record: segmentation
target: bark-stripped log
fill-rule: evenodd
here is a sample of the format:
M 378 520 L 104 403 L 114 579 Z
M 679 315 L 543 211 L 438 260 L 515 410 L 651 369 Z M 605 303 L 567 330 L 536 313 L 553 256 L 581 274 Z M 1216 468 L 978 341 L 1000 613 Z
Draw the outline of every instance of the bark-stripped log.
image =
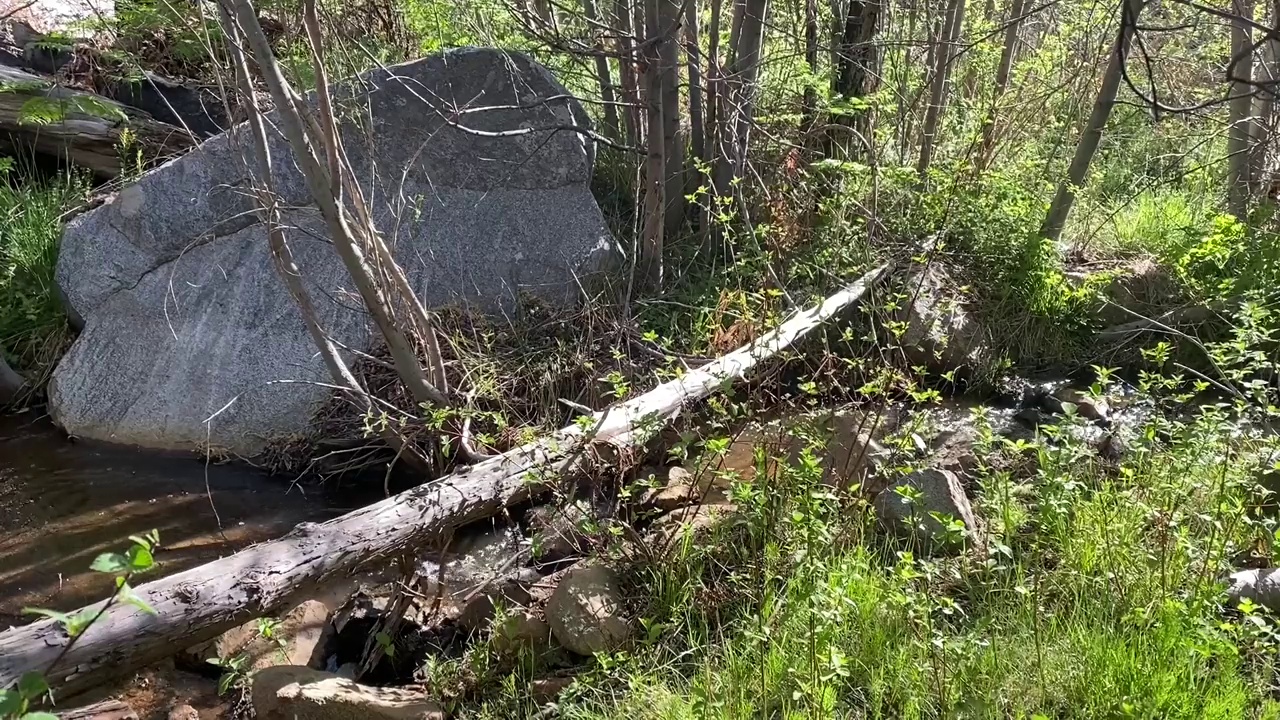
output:
M 726 382 L 743 378 L 760 363 L 774 357 L 858 301 L 889 269 L 883 264 L 819 304 L 798 313 L 761 338 L 654 390 L 600 412 L 585 430 L 576 423 L 544 439 L 327 522 L 300 525 L 285 537 L 138 587 L 135 591 L 159 613 L 151 616 L 128 606 L 116 607 L 86 631 L 60 660 L 69 639 L 56 622 L 45 621 L 0 632 L 0 689 L 12 686 L 25 672 L 53 667 L 47 678 L 54 690 L 64 696 L 132 671 L 252 619 L 269 615 L 302 600 L 327 582 L 443 538 L 451 529 L 490 517 L 528 497 L 532 486 L 578 456 L 584 439 L 624 447 L 637 444 L 689 402 L 708 397 Z
M 28 146 L 38 152 L 68 160 L 103 177 L 113 178 L 121 172 L 121 138 L 129 130 L 148 161 L 176 154 L 193 146 L 194 140 L 184 129 L 157 121 L 147 114 L 104 97 L 56 85 L 52 79 L 0 65 L 0 135 L 8 134 L 10 145 Z

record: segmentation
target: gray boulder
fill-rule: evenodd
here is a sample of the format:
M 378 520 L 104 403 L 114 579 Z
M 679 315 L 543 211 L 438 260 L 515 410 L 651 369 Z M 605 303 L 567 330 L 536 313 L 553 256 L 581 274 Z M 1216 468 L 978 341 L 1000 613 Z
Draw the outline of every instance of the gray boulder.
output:
M 894 529 L 902 529 L 929 547 L 946 548 L 954 547 L 963 542 L 977 539 L 980 528 L 971 504 L 956 474 L 948 470 L 930 468 L 912 472 L 893 481 L 874 498 L 874 505 L 881 520 Z M 961 521 L 964 527 L 960 537 L 952 536 L 938 518 Z
M 57 270 L 60 291 L 83 331 L 54 374 L 49 391 L 51 414 L 72 435 L 161 449 L 192 449 L 207 446 L 250 457 L 275 442 L 308 437 L 315 412 L 331 392 L 313 383 L 330 380 L 270 257 L 264 231 L 252 212 L 241 151 L 249 148 L 243 125 L 158 168 L 67 226 Z M 343 126 L 345 148 L 371 201 L 374 216 L 424 303 L 433 306 L 456 303 L 495 313 L 511 309 L 522 292 L 559 306 L 575 303 L 587 277 L 607 269 L 619 253 L 588 186 L 594 149 L 582 134 L 548 128 L 589 124 L 584 112 L 547 70 L 521 53 L 465 48 L 368 74 L 335 90 L 336 101 L 359 126 Z M 274 136 L 275 186 L 287 208 L 282 221 L 325 328 L 343 347 L 370 352 L 379 340 L 329 240 L 283 138 Z M 528 129 L 528 134 L 478 135 L 450 124 L 486 132 Z
M 25 389 L 25 379 L 8 365 L 4 357 L 0 354 L 0 408 L 16 401 Z
M 599 564 L 585 564 L 574 567 L 560 582 L 546 604 L 546 618 L 555 639 L 562 645 L 576 654 L 590 656 L 597 652 L 609 652 L 623 645 L 631 636 L 632 626 L 625 616 L 617 578 L 611 570 Z

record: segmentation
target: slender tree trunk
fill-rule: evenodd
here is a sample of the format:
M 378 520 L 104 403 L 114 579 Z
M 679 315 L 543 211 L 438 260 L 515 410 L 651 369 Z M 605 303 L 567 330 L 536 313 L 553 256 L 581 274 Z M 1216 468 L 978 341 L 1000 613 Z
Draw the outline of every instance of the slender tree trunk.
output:
M 641 250 L 639 261 L 642 281 L 650 289 L 660 289 L 663 282 L 664 267 L 663 262 L 665 233 L 666 181 L 666 164 L 664 134 L 661 58 L 658 44 L 652 41 L 660 34 L 661 5 L 667 0 L 645 0 L 644 13 L 645 40 L 644 57 L 646 88 L 644 100 L 646 111 L 646 135 L 645 192 Z
M 686 205 L 684 187 L 685 167 L 685 143 L 680 129 L 681 105 L 679 80 L 680 54 L 679 36 L 682 4 L 680 0 L 658 0 L 657 32 L 661 34 L 657 44 L 658 74 L 662 112 L 662 135 L 664 162 L 664 214 L 665 232 L 668 237 L 678 236 L 684 225 Z
M 1134 26 L 1137 22 L 1145 0 L 1123 0 L 1121 24 L 1099 91 L 1089 118 L 1079 140 L 1066 178 L 1060 183 L 1040 232 L 1041 237 L 1054 241 L 1058 241 L 1069 217 L 1077 189 L 1083 185 L 1114 105 L 1122 78 L 1122 74 L 1132 39 Z
M 617 96 L 608 57 L 603 54 L 604 47 L 602 43 L 597 42 L 592 45 L 599 52 L 594 58 L 595 68 L 600 88 L 600 94 L 603 105 L 604 120 L 606 129 L 605 134 L 612 139 L 619 139 L 621 131 L 617 105 Z M 583 11 L 586 18 L 592 22 L 593 32 L 601 21 L 595 5 L 595 0 L 582 0 Z
M 945 109 L 953 61 L 963 25 L 966 0 L 950 0 L 945 19 L 938 37 L 939 45 L 935 51 L 928 103 L 923 130 L 920 155 L 917 166 L 917 171 L 922 180 L 926 177 L 935 151 L 937 134 Z
M 800 128 L 803 133 L 807 133 L 816 122 L 817 108 L 817 95 L 816 80 L 819 68 L 818 0 L 805 0 L 804 37 L 804 55 L 809 77 L 805 80 Z
M 639 88 L 636 71 L 636 59 L 634 52 L 631 0 L 616 0 L 614 9 L 619 38 L 618 45 L 621 87 L 621 96 L 626 105 L 623 109 L 622 117 L 628 145 L 635 146 L 642 144 L 643 126 L 641 115 Z
M 700 43 L 696 3 L 691 0 L 686 3 L 686 13 L 684 21 L 685 42 L 688 82 L 688 107 L 690 126 L 690 147 L 691 155 L 686 164 L 685 175 L 685 196 L 692 195 L 700 184 L 698 165 L 706 156 L 706 124 L 704 112 L 704 92 L 703 65 Z M 699 217 L 697 221 L 700 225 L 703 219 Z
M 1280 121 L 1280 117 L 1277 113 L 1277 99 L 1280 95 L 1280 38 L 1273 34 L 1262 44 L 1262 57 L 1255 71 L 1255 84 L 1258 90 L 1254 105 L 1255 120 L 1251 154 L 1251 193 L 1255 196 L 1265 193 L 1269 184 L 1269 176 L 1272 170 L 1274 150 L 1273 145 L 1277 135 L 1277 125 Z M 1280 33 L 1280 0 L 1272 0 L 1270 11 L 1270 26 L 1275 32 Z
M 884 0 L 850 0 L 840 30 L 836 44 L 837 52 L 837 67 L 833 75 L 833 93 L 847 100 L 863 100 L 877 91 L 880 80 L 881 53 L 875 39 L 881 19 Z M 856 110 L 856 115 L 841 114 L 832 121 L 854 128 L 868 144 L 872 141 L 873 130 L 870 109 Z
M 759 66 L 769 0 L 746 0 L 738 5 L 739 13 L 735 20 L 736 36 L 732 56 L 730 76 L 732 80 L 732 114 L 726 113 L 724 127 L 731 136 L 726 157 L 719 158 L 720 165 L 717 171 L 717 188 L 722 195 L 727 195 L 731 184 L 745 170 L 750 129 L 754 118 L 754 105 L 757 93 Z
M 1253 102 L 1251 93 L 1252 67 L 1252 30 L 1248 21 L 1253 19 L 1255 5 L 1253 0 L 1232 0 L 1232 13 L 1236 16 L 1231 22 L 1231 60 L 1228 66 L 1231 98 L 1229 103 L 1228 162 L 1227 190 L 1229 211 L 1241 220 L 1247 217 L 1250 196 L 1249 192 L 1251 139 L 1254 133 L 1252 116 Z
M 1006 23 L 1003 46 L 996 74 L 990 106 L 982 127 L 978 166 L 983 170 L 989 167 L 993 154 L 996 134 L 999 105 L 1009 86 L 1013 63 L 1016 56 L 1019 33 L 1025 14 L 1026 0 L 1013 0 Z

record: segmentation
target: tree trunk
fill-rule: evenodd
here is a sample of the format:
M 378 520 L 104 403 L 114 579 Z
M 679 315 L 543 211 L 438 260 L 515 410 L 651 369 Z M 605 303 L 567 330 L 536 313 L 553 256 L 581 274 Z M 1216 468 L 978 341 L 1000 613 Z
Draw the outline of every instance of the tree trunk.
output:
M 1270 177 L 1274 164 L 1274 143 L 1277 136 L 1277 127 L 1280 122 L 1276 100 L 1280 95 L 1280 0 L 1273 0 L 1270 12 L 1270 26 L 1276 34 L 1269 36 L 1262 46 L 1262 57 L 1255 72 L 1255 82 L 1258 92 L 1254 105 L 1255 118 L 1253 144 L 1251 152 L 1251 194 L 1256 196 L 1265 193 L 1270 183 Z
M 599 52 L 594 57 L 595 68 L 599 84 L 607 136 L 612 139 L 619 139 L 621 131 L 616 103 L 617 99 L 608 57 L 603 52 L 603 43 L 595 42 L 592 47 Z M 594 0 L 582 0 L 582 4 L 584 15 L 592 24 L 592 32 L 598 32 L 597 25 L 601 19 L 597 11 Z
M 658 32 L 662 35 L 657 45 L 662 112 L 662 134 L 664 162 L 664 195 L 663 199 L 664 231 L 667 237 L 677 237 L 684 226 L 686 205 L 684 188 L 685 158 L 685 143 L 680 130 L 681 108 L 679 76 L 680 58 L 680 44 L 678 35 L 681 19 L 681 0 L 658 0 Z
M 818 0 L 805 0 L 804 35 L 804 54 L 806 66 L 809 75 L 806 79 L 803 94 L 800 131 L 807 134 L 816 123 L 817 109 L 817 93 L 816 82 L 819 66 Z
M 696 3 L 691 0 L 686 4 L 685 28 L 688 83 L 688 102 L 690 122 L 691 150 L 693 157 L 700 160 L 706 157 L 706 129 L 704 111 L 704 87 L 701 51 L 697 18 Z M 693 174 L 696 182 L 696 172 Z
M 1097 96 L 1090 116 L 1078 142 L 1067 176 L 1059 185 L 1040 232 L 1041 237 L 1057 242 L 1067 222 L 1077 189 L 1083 185 L 1116 99 L 1133 34 L 1133 27 L 1137 23 L 1144 0 L 1125 0 L 1122 9 L 1121 25 Z
M 114 178 L 122 172 L 121 140 L 126 132 L 131 133 L 146 161 L 153 161 L 183 152 L 196 144 L 190 134 L 181 128 L 157 121 L 148 114 L 104 97 L 60 86 L 52 79 L 0 65 L 0 85 L 5 89 L 0 94 L 0 136 L 8 135 L 8 143 L 72 162 L 103 178 Z
M 626 105 L 622 112 L 627 145 L 638 146 L 643 144 L 643 136 L 642 110 L 640 106 L 639 86 L 635 68 L 637 60 L 634 54 L 632 15 L 631 0 L 617 0 L 614 6 L 619 39 L 618 45 L 621 87 L 621 96 Z
M 834 94 L 847 100 L 863 100 L 878 90 L 880 78 L 880 50 L 875 41 L 884 0 L 850 0 L 836 41 L 837 64 L 832 81 Z M 850 126 L 859 132 L 868 145 L 872 140 L 871 110 L 867 109 L 851 110 L 855 115 L 844 114 L 834 118 L 833 122 Z
M 936 144 L 936 137 L 945 109 L 953 61 L 956 55 L 956 48 L 963 26 L 965 7 L 965 0 L 950 0 L 943 24 L 938 34 L 938 43 L 933 55 L 934 63 L 922 136 L 921 149 L 916 171 L 923 181 L 931 164 Z
M 732 182 L 742 174 L 746 167 L 750 128 L 754 119 L 754 105 L 757 93 L 759 67 L 769 0 L 745 0 L 738 4 L 734 24 L 736 32 L 729 73 L 729 91 L 731 112 L 726 112 L 721 127 L 726 134 L 725 153 L 717 159 L 716 184 L 718 194 L 728 196 Z
M 999 104 L 1008 88 L 1013 64 L 1017 50 L 1019 32 L 1025 12 L 1026 0 L 1013 0 L 1005 30 L 1003 46 L 996 74 L 990 106 L 982 127 L 978 166 L 982 171 L 988 167 L 993 155 L 996 133 Z
M 1251 139 L 1255 132 L 1252 116 L 1253 103 L 1251 83 L 1253 76 L 1252 31 L 1248 21 L 1253 19 L 1255 5 L 1253 0 L 1232 0 L 1232 13 L 1235 17 L 1231 22 L 1230 36 L 1231 60 L 1228 66 L 1228 77 L 1230 84 L 1227 191 L 1229 212 L 1242 220 L 1247 217 L 1250 195 L 1249 191 Z
M 793 315 L 772 332 L 680 378 L 594 415 L 595 422 L 585 427 L 575 423 L 544 439 L 322 524 L 303 524 L 281 539 L 253 546 L 236 554 L 135 588 L 137 595 L 157 612 L 153 617 L 129 605 L 116 606 L 71 643 L 58 622 L 46 620 L 0 632 L 0 688 L 12 687 L 26 671 L 44 671 L 55 693 L 68 695 L 119 677 L 253 619 L 271 615 L 301 601 L 328 583 L 347 576 L 361 567 L 380 564 L 444 541 L 455 528 L 492 517 L 526 498 L 541 485 L 569 470 L 589 442 L 606 442 L 625 451 L 652 436 L 654 424 L 668 421 L 690 402 L 707 397 L 731 381 L 746 377 L 758 364 L 775 357 L 854 305 L 889 271 L 884 264 L 821 303 Z
M 645 0 L 644 23 L 646 44 L 644 49 L 646 86 L 644 97 L 646 112 L 646 147 L 644 208 L 639 266 L 641 282 L 649 289 L 661 289 L 665 267 L 663 262 L 666 218 L 665 213 L 667 184 L 665 180 L 666 166 L 664 133 L 661 59 L 658 45 L 653 41 L 659 34 L 660 6 L 667 0 Z

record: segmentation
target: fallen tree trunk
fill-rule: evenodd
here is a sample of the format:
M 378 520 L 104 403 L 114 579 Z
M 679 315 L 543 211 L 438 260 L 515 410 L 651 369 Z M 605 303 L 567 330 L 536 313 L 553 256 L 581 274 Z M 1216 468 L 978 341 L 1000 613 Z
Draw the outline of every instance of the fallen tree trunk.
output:
M 818 305 L 797 313 L 763 337 L 649 392 L 595 414 L 596 423 L 583 427 L 575 423 L 551 436 L 327 522 L 301 525 L 284 537 L 136 588 L 136 593 L 158 612 L 154 617 L 129 606 L 115 607 L 80 636 L 68 651 L 69 638 L 58 624 L 48 620 L 0 632 L 0 689 L 12 686 L 27 671 L 45 671 L 50 686 L 64 697 L 173 654 L 177 649 L 212 638 L 225 630 L 296 604 L 327 582 L 361 568 L 444 538 L 451 529 L 490 517 L 527 498 L 533 487 L 573 463 L 588 442 L 606 442 L 625 448 L 644 441 L 688 402 L 705 398 L 729 381 L 743 378 L 760 363 L 774 357 L 858 301 L 890 268 L 883 264 Z
M 51 78 L 0 65 L 0 132 L 9 136 L 8 143 L 17 147 L 28 146 L 37 152 L 65 159 L 107 178 L 116 177 L 122 170 L 121 140 L 127 130 L 148 161 L 173 155 L 192 146 L 195 140 L 183 129 L 157 121 L 148 114 L 104 97 L 57 85 Z

